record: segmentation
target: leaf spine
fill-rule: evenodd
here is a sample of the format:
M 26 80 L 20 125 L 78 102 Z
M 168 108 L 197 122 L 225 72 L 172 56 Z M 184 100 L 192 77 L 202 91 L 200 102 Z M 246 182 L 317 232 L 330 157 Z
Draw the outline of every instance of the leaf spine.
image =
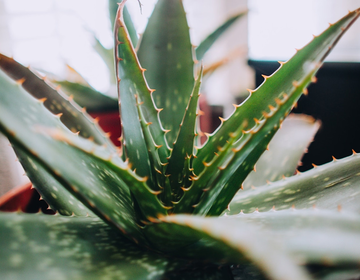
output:
M 16 82 L 18 85 L 22 85 L 26 80 L 24 76 L 23 78 L 16 80 Z

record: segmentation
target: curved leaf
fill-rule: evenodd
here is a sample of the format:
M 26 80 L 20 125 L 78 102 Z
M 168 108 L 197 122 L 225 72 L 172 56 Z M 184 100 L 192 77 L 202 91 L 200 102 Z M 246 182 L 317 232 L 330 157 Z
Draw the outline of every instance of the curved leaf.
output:
M 147 147 L 146 141 L 151 142 L 151 139 L 145 139 L 139 119 L 137 104 L 143 102 L 144 106 L 139 107 L 145 118 L 145 123 L 152 123 L 149 127 L 153 140 L 159 148 L 159 156 L 163 163 L 166 163 L 169 152 L 165 137 L 165 132 L 163 129 L 158 116 L 159 112 L 154 105 L 152 98 L 152 92 L 148 87 L 144 77 L 144 70 L 139 65 L 135 51 L 131 43 L 122 14 L 124 3 L 123 1 L 119 8 L 115 31 L 116 41 L 116 45 L 115 54 L 117 61 L 116 73 L 119 80 L 118 88 L 122 126 L 123 140 L 123 147 L 125 150 L 125 154 L 136 169 L 139 175 L 144 176 L 149 176 L 152 172 Z
M 279 180 L 284 176 L 288 177 L 294 174 L 299 163 L 307 147 L 313 138 L 320 126 L 320 122 L 304 115 L 298 115 L 292 114 L 282 123 L 281 127 L 270 142 L 268 148 L 259 159 L 256 164 L 256 170 L 248 175 L 243 184 L 244 190 L 248 189 L 252 186 L 256 187 L 264 185 L 269 181 L 275 181 Z
M 184 9 L 181 1 L 177 0 L 159 0 L 156 5 L 142 37 L 138 51 L 138 55 L 141 66 L 146 69 L 145 76 L 150 88 L 155 89 L 153 94 L 155 103 L 157 107 L 163 109 L 160 113 L 161 121 L 165 129 L 170 130 L 166 135 L 170 147 L 175 140 L 194 84 L 193 70 L 194 64 L 192 54 L 192 47 L 189 35 L 189 30 Z
M 182 262 L 172 260 L 141 248 L 123 236 L 115 229 L 109 226 L 99 219 L 91 217 L 74 217 L 54 216 L 38 214 L 16 214 L 0 213 L 0 279 L 132 279 L 137 280 L 162 278 L 165 274 L 181 266 Z
M 360 216 L 351 212 L 343 211 L 340 212 L 316 209 L 305 209 L 303 210 L 290 210 L 261 212 L 263 213 L 256 212 L 249 214 L 242 214 L 234 216 L 224 217 L 231 223 L 241 227 L 243 222 L 247 222 L 252 224 L 263 234 L 276 239 L 301 263 L 306 264 L 315 264 L 329 266 L 335 266 L 348 265 L 356 268 L 360 260 Z
M 269 278 L 278 280 L 299 279 L 303 280 L 311 278 L 302 268 L 295 264 L 292 258 L 275 242 L 269 239 L 249 223 L 236 219 L 237 223 L 232 219 L 206 218 L 197 216 L 177 215 L 173 215 L 161 218 L 161 221 L 168 223 L 164 225 L 158 224 L 160 228 L 173 227 L 172 234 L 178 237 L 184 235 L 184 231 L 188 236 L 192 234 L 201 238 L 198 244 L 183 248 L 178 254 L 189 257 L 196 258 L 200 256 L 204 259 L 214 261 L 221 261 L 235 263 L 242 263 L 247 261 L 251 261 L 261 269 Z
M 289 208 L 293 205 L 298 209 L 310 208 L 314 205 L 322 209 L 336 209 L 340 207 L 346 210 L 360 213 L 360 206 L 358 202 L 360 195 L 360 155 L 355 154 L 347 158 L 339 160 L 320 166 L 308 171 L 270 184 L 246 191 L 240 191 L 231 202 L 229 206 L 231 214 L 237 214 L 241 211 L 250 212 L 257 210 L 262 211 L 267 211 L 274 207 L 281 210 Z
M 104 219 L 110 222 L 134 238 L 141 239 L 142 235 L 136 223 L 137 218 L 133 208 L 133 201 L 129 189 L 119 176 L 113 170 L 107 170 L 107 166 L 66 144 L 55 140 L 48 136 L 41 133 L 44 127 L 60 130 L 65 134 L 72 134 L 61 122 L 59 118 L 50 113 L 41 102 L 31 96 L 18 84 L 12 80 L 2 72 L 0 72 L 1 89 L 0 94 L 0 131 L 4 133 L 12 143 L 18 146 L 27 153 L 36 157 L 38 162 L 69 191 L 95 213 Z M 122 162 L 124 170 L 128 169 L 127 163 Z M 106 146 L 101 147 L 110 153 Z
M 112 142 L 105 136 L 101 129 L 97 126 L 95 122 L 92 122 L 90 116 L 84 114 L 78 106 L 69 98 L 65 95 L 53 89 L 28 69 L 12 59 L 0 54 L 0 69 L 7 74 L 27 91 L 27 95 L 30 95 L 43 102 L 46 108 L 55 115 L 60 114 L 61 121 L 74 133 L 79 131 L 81 136 L 85 138 L 93 138 L 95 142 L 101 145 L 105 144 L 110 149 L 114 151 L 116 149 Z M 32 124 L 32 119 L 28 119 L 27 122 Z M 32 117 L 36 117 L 33 113 Z M 25 107 L 23 110 L 27 110 Z
M 73 214 L 80 216 L 94 215 L 90 209 L 88 208 L 68 191 L 63 186 L 60 182 L 39 163 L 34 155 L 27 153 L 15 144 L 14 147 L 18 158 L 26 172 L 27 175 L 32 183 L 34 188 L 39 192 L 41 196 L 49 205 L 51 209 L 58 212 L 62 215 L 66 215 L 68 216 Z
M 241 18 L 247 14 L 247 10 L 243 12 L 239 13 L 231 17 L 227 20 L 215 30 L 204 39 L 195 50 L 197 60 L 202 60 L 202 59 L 206 53 L 222 34 L 232 26 L 237 20 Z

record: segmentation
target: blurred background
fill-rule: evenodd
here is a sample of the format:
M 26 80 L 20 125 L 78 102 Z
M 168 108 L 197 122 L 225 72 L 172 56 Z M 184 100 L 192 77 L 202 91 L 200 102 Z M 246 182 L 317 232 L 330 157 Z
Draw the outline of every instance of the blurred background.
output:
M 318 34 L 326 28 L 330 22 L 334 22 L 351 10 L 360 7 L 360 0 L 303 0 L 299 1 L 277 0 L 184 0 L 193 44 L 196 45 L 221 23 L 237 12 L 248 9 L 248 15 L 237 22 L 206 55 L 203 62 L 206 67 L 222 60 L 229 61 L 207 79 L 202 90 L 208 102 L 218 113 L 225 117 L 233 111 L 232 103 L 240 103 L 247 95 L 247 88 L 253 89 L 262 82 L 261 74 L 269 74 L 278 67 L 276 61 L 289 59 L 295 52 L 295 48 L 300 48 L 312 39 L 312 34 Z M 111 48 L 113 43 L 107 0 L 0 0 L 0 52 L 13 57 L 22 64 L 67 79 L 69 65 L 82 75 L 95 89 L 106 94 L 112 94 L 108 68 L 93 48 L 95 35 L 105 47 Z M 357 22 L 343 38 L 327 60 L 331 67 L 341 68 L 348 76 L 355 77 L 351 83 L 359 83 L 360 78 L 356 78 L 360 56 L 360 22 Z M 26 180 L 6 139 L 0 135 L 0 196 L 14 186 L 22 185 Z M 142 0 L 141 12 L 137 0 L 129 0 L 127 5 L 138 33 L 142 33 L 156 0 Z M 331 160 L 330 153 L 340 157 L 351 153 L 351 148 L 346 148 L 338 156 L 335 151 L 329 150 L 324 160 L 310 158 L 309 162 L 314 161 L 318 164 Z M 333 133 L 356 141 L 348 143 L 356 150 L 355 143 L 360 141 L 354 134 L 345 134 L 340 123 Z M 299 111 L 307 112 L 309 107 L 322 102 L 318 100 L 311 101 L 311 92 L 305 104 Z M 337 113 L 328 108 L 327 114 L 335 115 L 337 119 L 342 118 L 342 112 Z M 343 96 L 347 94 L 336 89 L 334 94 Z M 355 71 L 348 74 L 348 66 Z M 314 116 L 324 121 L 322 116 Z M 360 117 L 353 114 L 351 118 Z M 360 111 L 353 108 L 356 114 Z M 337 146 L 344 144 L 336 142 Z M 343 85 L 349 83 L 344 80 Z

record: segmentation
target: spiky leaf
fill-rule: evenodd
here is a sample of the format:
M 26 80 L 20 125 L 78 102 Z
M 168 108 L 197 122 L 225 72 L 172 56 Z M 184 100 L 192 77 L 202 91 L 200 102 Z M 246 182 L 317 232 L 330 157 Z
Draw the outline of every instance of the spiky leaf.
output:
M 188 105 L 186 109 L 184 117 L 182 121 L 178 135 L 174 143 L 168 166 L 166 170 L 166 174 L 169 178 L 173 195 L 173 201 L 179 200 L 182 191 L 181 188 L 187 188 L 189 183 L 190 169 L 190 159 L 193 155 L 194 151 L 195 134 L 198 105 L 198 101 L 200 94 L 200 88 L 202 76 L 202 68 L 196 82 L 193 91 L 190 97 Z
M 298 209 L 310 208 L 314 205 L 322 209 L 335 209 L 341 207 L 349 211 L 354 211 L 360 214 L 360 206 L 358 202 L 360 195 L 360 174 L 359 170 L 360 166 L 360 156 L 355 154 L 347 158 L 329 163 L 298 175 L 275 182 L 270 184 L 246 191 L 240 191 L 234 198 L 230 204 L 230 213 L 235 214 L 239 213 L 240 211 L 251 212 L 257 209 L 260 211 L 269 211 L 274 205 L 276 209 L 285 209 L 289 208 L 293 205 Z
M 117 100 L 107 96 L 97 91 L 91 87 L 83 85 L 79 83 L 75 83 L 67 81 L 52 81 L 61 86 L 61 88 L 67 95 L 72 96 L 74 101 L 82 107 L 84 107 L 90 112 L 100 112 L 112 110 L 118 110 L 118 104 Z
M 216 199 L 216 203 L 212 205 L 208 200 L 214 200 L 214 193 L 206 192 L 197 213 L 205 213 L 209 215 L 218 215 L 224 210 L 240 186 L 236 185 L 243 181 L 261 155 L 260 150 L 264 151 L 264 137 L 269 134 L 272 129 L 277 129 L 284 118 L 297 101 L 306 87 L 312 80 L 321 63 L 343 34 L 359 16 L 359 10 L 351 12 L 314 39 L 310 43 L 300 50 L 287 62 L 282 64 L 280 68 L 270 77 L 265 77 L 265 81 L 259 88 L 252 92 L 249 98 L 242 104 L 238 106 L 235 111 L 208 140 L 203 148 L 199 150 L 193 164 L 194 172 L 198 177 L 193 184 L 201 186 L 207 184 L 201 178 L 208 168 L 215 164 L 222 172 L 216 174 L 210 179 L 204 178 L 212 183 L 215 194 L 223 199 Z M 190 191 L 185 193 L 183 199 L 185 203 L 192 198 L 184 198 L 188 194 L 192 196 Z M 229 138 L 233 144 L 229 145 Z M 255 155 L 250 156 L 254 150 Z M 267 137 L 269 142 L 271 137 Z
M 161 120 L 164 128 L 171 131 L 167 134 L 167 138 L 170 145 L 174 142 L 178 133 L 179 126 L 181 122 L 194 84 L 192 48 L 189 35 L 189 28 L 187 24 L 185 12 L 181 1 L 175 0 L 159 0 L 156 5 L 145 30 L 142 38 L 138 52 L 139 60 L 142 66 L 146 69 L 145 76 L 151 88 L 156 90 L 153 95 L 157 107 L 163 109 L 160 113 Z
M 40 194 L 43 199 L 48 203 L 51 209 L 58 212 L 63 215 L 70 215 L 74 214 L 78 216 L 94 215 L 90 209 L 88 208 L 63 187 L 63 185 L 37 161 L 37 157 L 29 153 L 27 153 L 18 146 L 14 146 L 17 156 L 21 163 L 33 185 Z
M 108 169 L 105 164 L 66 144 L 55 140 L 48 136 L 42 134 L 43 127 L 48 127 L 59 130 L 66 134 L 72 135 L 70 131 L 63 125 L 59 119 L 46 109 L 44 105 L 27 92 L 18 84 L 1 71 L 0 73 L 1 92 L 0 97 L 0 129 L 9 139 L 13 143 L 37 158 L 38 162 L 64 186 L 69 191 L 99 216 L 114 223 L 116 226 L 137 238 L 141 239 L 141 234 L 136 222 L 136 215 L 133 208 L 133 201 L 129 189 L 120 176 L 113 171 Z M 131 178 L 135 181 L 139 181 L 135 174 L 129 172 L 127 164 L 122 162 L 125 178 Z M 31 124 L 35 123 L 36 125 L 29 126 L 28 120 L 32 120 Z M 109 151 L 106 146 L 102 146 L 103 150 Z M 16 107 L 12 105 L 16 102 Z M 23 114 L 18 114 L 19 110 Z
M 115 147 L 109 139 L 105 137 L 101 130 L 95 123 L 91 121 L 89 116 L 86 116 L 76 104 L 69 98 L 47 85 L 44 81 L 39 78 L 27 68 L 18 63 L 12 59 L 0 54 L 0 66 L 1 70 L 8 74 L 11 78 L 18 82 L 27 92 L 37 99 L 44 103 L 45 107 L 55 115 L 59 114 L 61 121 L 74 133 L 80 131 L 80 135 L 86 138 L 92 138 L 97 143 L 101 145 L 106 144 L 110 150 L 115 150 Z M 36 118 L 37 109 L 29 107 L 22 110 L 32 110 L 33 113 L 27 112 L 32 117 L 24 120 L 27 124 L 32 124 Z
M 123 138 L 122 142 L 126 157 L 128 157 L 133 166 L 141 176 L 150 176 L 152 172 L 150 165 L 149 155 L 147 151 L 147 144 L 153 140 L 159 148 L 159 156 L 164 163 L 169 153 L 167 144 L 165 138 L 165 132 L 162 127 L 158 117 L 158 110 L 154 106 L 151 94 L 152 92 L 148 87 L 143 74 L 144 70 L 139 65 L 135 51 L 128 35 L 122 14 L 124 5 L 121 3 L 117 17 L 115 33 L 117 43 L 115 53 L 118 57 L 116 71 L 117 75 L 120 80 L 118 85 Z M 150 128 L 152 139 L 145 139 L 139 118 L 138 107 L 138 103 L 145 103 L 140 107 L 145 118 L 143 121 L 147 123 L 151 123 Z
M 255 187 L 264 185 L 268 182 L 280 180 L 284 176 L 288 177 L 293 175 L 306 149 L 320 126 L 320 122 L 316 122 L 312 118 L 301 115 L 300 116 L 292 114 L 283 122 L 281 127 L 270 142 L 267 151 L 265 151 L 256 163 L 256 171 L 250 173 L 243 183 L 243 188 L 246 190 L 253 186 Z

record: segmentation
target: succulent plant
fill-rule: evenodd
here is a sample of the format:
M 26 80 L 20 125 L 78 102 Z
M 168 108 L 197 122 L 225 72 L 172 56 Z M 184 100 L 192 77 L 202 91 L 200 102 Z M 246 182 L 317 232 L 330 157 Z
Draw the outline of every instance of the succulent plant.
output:
M 0 55 L 0 131 L 8 137 L 33 184 L 58 215 L 12 213 L 0 213 L 0 275 L 2 279 L 44 278 L 65 279 L 234 279 L 228 265 L 238 265 L 243 279 L 331 279 L 348 279 L 359 275 L 358 267 L 360 256 L 359 155 L 354 155 L 278 181 L 280 174 L 289 174 L 299 158 L 282 149 L 276 151 L 281 159 L 279 165 L 272 162 L 275 157 L 264 152 L 285 118 L 310 83 L 315 81 L 315 75 L 325 58 L 343 34 L 359 16 L 360 9 L 351 12 L 317 36 L 269 77 L 240 105 L 236 105 L 233 114 L 222 122 L 218 129 L 210 135 L 204 145 L 199 146 L 197 118 L 201 113 L 197 108 L 203 70 L 201 66 L 195 67 L 185 14 L 181 0 L 159 0 L 136 53 L 122 16 L 125 1 L 121 2 L 115 22 L 115 57 L 122 130 L 121 148 L 116 148 L 85 111 L 72 100 L 11 58 Z M 271 161 L 249 178 L 244 190 L 242 184 L 261 156 L 263 162 Z M 276 181 L 269 185 L 257 186 L 268 180 Z

